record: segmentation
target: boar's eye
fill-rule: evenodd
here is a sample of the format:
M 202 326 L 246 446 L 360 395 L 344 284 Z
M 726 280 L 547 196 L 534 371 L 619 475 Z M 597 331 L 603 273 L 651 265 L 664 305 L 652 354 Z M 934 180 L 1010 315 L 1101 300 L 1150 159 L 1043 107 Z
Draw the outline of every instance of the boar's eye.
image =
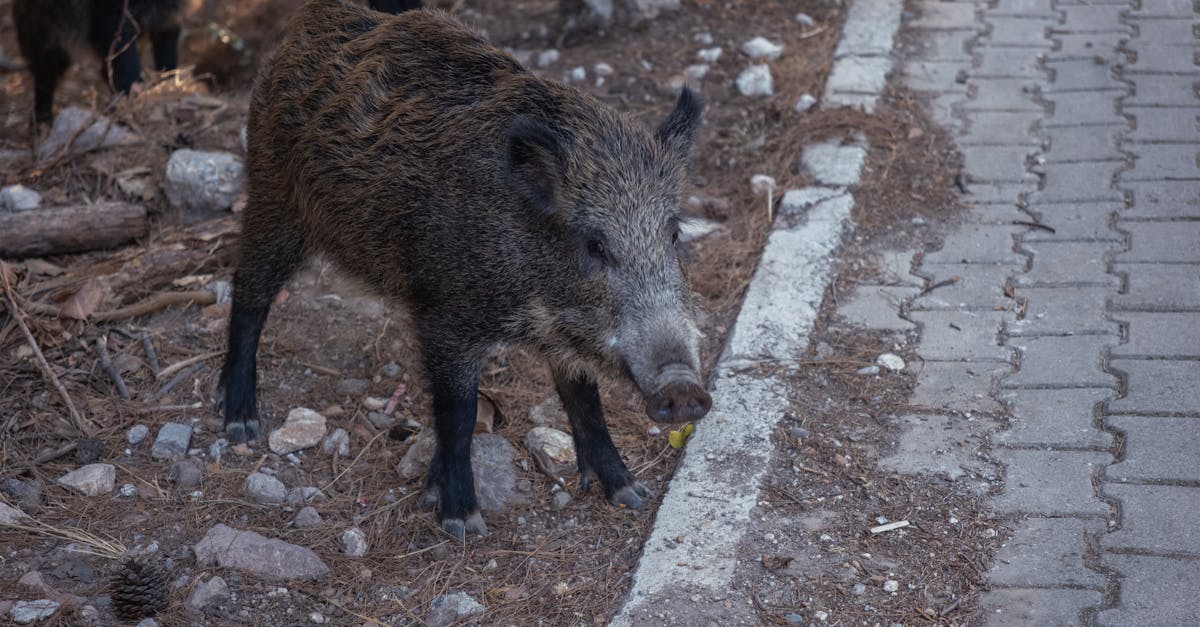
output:
M 607 261 L 606 251 L 603 243 L 597 239 L 589 239 L 586 244 L 589 255 L 601 261 Z
M 679 241 L 680 236 L 680 232 L 677 228 L 672 234 L 672 245 L 677 245 Z

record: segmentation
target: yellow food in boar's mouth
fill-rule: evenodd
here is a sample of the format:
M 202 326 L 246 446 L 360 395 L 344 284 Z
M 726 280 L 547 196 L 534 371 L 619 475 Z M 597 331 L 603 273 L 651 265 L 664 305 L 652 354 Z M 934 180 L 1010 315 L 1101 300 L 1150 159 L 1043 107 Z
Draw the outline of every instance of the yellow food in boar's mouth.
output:
M 681 429 L 669 431 L 668 442 L 672 448 L 679 449 L 683 447 L 687 439 L 690 437 L 694 430 L 694 425 L 691 423 L 686 423 Z

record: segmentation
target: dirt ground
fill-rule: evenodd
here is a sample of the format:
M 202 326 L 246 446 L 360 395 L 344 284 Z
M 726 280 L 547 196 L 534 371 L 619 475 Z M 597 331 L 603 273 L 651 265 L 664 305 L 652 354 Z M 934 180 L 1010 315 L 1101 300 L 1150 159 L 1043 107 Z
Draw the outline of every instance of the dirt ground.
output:
M 0 529 L 0 600 L 42 598 L 15 582 L 30 571 L 40 571 L 53 587 L 99 609 L 101 624 L 113 623 L 110 582 L 121 550 L 157 543 L 159 562 L 169 571 L 169 607 L 157 617 L 164 624 L 298 624 L 319 618 L 337 624 L 419 624 L 436 595 L 463 590 L 487 607 L 486 624 L 603 624 L 625 591 L 657 503 L 638 513 L 613 509 L 595 494 L 581 495 L 574 477 L 565 487 L 574 497 L 562 510 L 550 507 L 555 481 L 537 470 L 524 447 L 530 410 L 551 393 L 547 372 L 536 357 L 516 348 L 491 363 L 480 385 L 499 408 L 494 430 L 514 445 L 523 501 L 487 515 L 491 536 L 458 545 L 439 531 L 434 518 L 416 507 L 420 479 L 404 480 L 393 470 L 413 440 L 410 430 L 378 428 L 367 420 L 369 397 L 388 398 L 399 390 L 398 422 L 429 423 L 428 397 L 402 311 L 359 290 L 319 259 L 295 277 L 274 309 L 260 348 L 260 409 L 270 428 L 293 407 L 313 407 L 350 433 L 350 457 L 329 457 L 316 448 L 282 459 L 259 445 L 245 455 L 226 453 L 217 463 L 208 449 L 221 435 L 210 397 L 226 336 L 223 305 L 178 305 L 143 315 L 96 318 L 164 292 L 190 291 L 231 276 L 237 241 L 237 215 L 190 215 L 170 207 L 161 189 L 165 159 L 180 147 L 239 153 L 251 78 L 297 0 L 250 0 L 238 3 L 190 2 L 181 56 L 188 70 L 149 78 L 128 98 L 113 100 L 91 57 L 79 55 L 55 102 L 97 109 L 136 131 L 145 141 L 135 146 L 63 157 L 42 165 L 29 162 L 31 91 L 29 75 L 15 69 L 0 75 L 0 151 L 17 151 L 0 173 L 4 185 L 20 183 L 40 191 L 47 206 L 115 199 L 143 203 L 154 217 L 149 238 L 123 250 L 10 262 L 17 312 L 7 299 L 0 314 L 0 477 L 42 486 L 34 515 L 41 531 Z M 561 80 L 575 67 L 587 68 L 586 91 L 655 124 L 674 102 L 683 68 L 697 63 L 696 50 L 720 45 L 725 53 L 696 84 L 708 102 L 687 212 L 720 223 L 718 232 L 688 245 L 688 266 L 703 314 L 705 367 L 715 362 L 759 253 L 768 224 L 766 200 L 752 195 L 747 181 L 756 173 L 774 175 L 782 188 L 806 183 L 798 159 L 804 143 L 857 130 L 897 137 L 906 131 L 851 111 L 800 115 L 791 106 L 804 93 L 819 94 L 841 26 L 839 2 L 685 0 L 683 9 L 641 27 L 573 36 L 560 45 L 556 2 L 459 0 L 435 3 L 485 30 L 494 41 L 522 56 L 557 47 L 562 57 L 539 72 Z M 328 563 L 333 573 L 318 582 L 278 585 L 243 575 L 198 568 L 189 548 L 218 522 L 312 548 Z M 679 456 L 662 433 L 652 434 L 631 386 L 607 381 L 604 398 L 614 439 L 637 477 L 661 494 Z M 242 486 L 248 473 L 269 469 L 289 487 L 320 486 L 322 527 L 304 530 L 290 526 L 297 506 L 260 506 L 245 499 Z M 167 421 L 194 424 L 191 446 L 205 463 L 201 485 L 182 487 L 170 478 L 170 463 L 149 456 L 154 432 Z M 739 96 L 733 79 L 749 63 L 737 48 L 755 35 L 785 44 L 786 54 L 772 63 L 776 95 L 762 100 Z M 130 484 L 134 495 L 79 496 L 54 483 L 63 473 L 96 460 L 117 465 L 117 485 Z M 182 604 L 199 580 L 215 573 L 225 577 L 233 594 L 201 615 Z M 0 0 L 0 59 L 18 60 L 8 2 Z M 340 536 L 350 525 L 364 530 L 371 548 L 363 559 L 344 556 Z M 96 351 L 102 338 L 133 399 L 121 400 Z M 366 379 L 367 391 L 339 395 L 335 388 L 345 379 Z M 137 423 L 149 426 L 151 437 L 134 447 L 125 435 Z M 80 619 L 79 607 L 66 607 L 51 622 L 68 625 Z M 39 351 L 62 386 L 61 393 L 37 364 Z M 155 374 L 142 338 L 148 338 L 163 369 Z M 614 69 L 601 83 L 591 68 L 602 61 Z M 813 17 L 813 26 L 793 19 L 799 9 Z M 65 406 L 64 392 L 81 415 L 74 420 Z M 15 317 L 25 321 L 35 341 L 29 343 Z M 110 555 L 80 554 L 80 546 Z

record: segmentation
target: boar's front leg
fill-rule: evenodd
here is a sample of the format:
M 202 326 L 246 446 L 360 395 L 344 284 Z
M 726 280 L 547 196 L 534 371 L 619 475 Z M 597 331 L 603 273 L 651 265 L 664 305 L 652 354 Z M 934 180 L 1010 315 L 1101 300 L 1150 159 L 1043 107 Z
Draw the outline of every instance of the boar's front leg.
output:
M 622 460 L 608 432 L 595 379 L 583 374 L 569 374 L 555 367 L 554 374 L 556 388 L 570 421 L 581 479 L 581 487 L 585 492 L 590 486 L 592 481 L 598 479 L 611 503 L 616 506 L 637 509 L 643 505 L 643 498 L 651 495 L 650 491 L 633 476 Z
M 438 505 L 442 529 L 462 541 L 467 531 L 482 536 L 487 534 L 487 528 L 479 512 L 470 457 L 471 441 L 477 414 L 477 371 L 442 357 L 427 358 L 433 397 L 433 411 L 436 445 L 427 480 L 426 489 L 419 502 L 420 507 L 427 511 Z

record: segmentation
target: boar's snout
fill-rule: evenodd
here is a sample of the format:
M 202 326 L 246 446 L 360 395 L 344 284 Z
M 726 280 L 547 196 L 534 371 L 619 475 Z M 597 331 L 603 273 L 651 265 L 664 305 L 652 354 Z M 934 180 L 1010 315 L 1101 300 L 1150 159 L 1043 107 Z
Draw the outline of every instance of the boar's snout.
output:
M 657 391 L 646 398 L 646 412 L 651 419 L 658 422 L 674 423 L 698 420 L 707 414 L 711 407 L 712 401 L 710 396 L 700 383 L 697 374 L 689 367 L 683 364 L 672 364 L 662 369 L 658 377 L 659 386 Z

